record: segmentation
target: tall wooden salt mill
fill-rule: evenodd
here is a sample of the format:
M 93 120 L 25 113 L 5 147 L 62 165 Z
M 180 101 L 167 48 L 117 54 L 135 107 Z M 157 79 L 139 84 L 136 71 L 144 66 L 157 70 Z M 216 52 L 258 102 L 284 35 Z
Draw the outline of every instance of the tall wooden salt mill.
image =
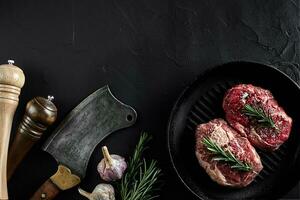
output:
M 18 105 L 19 99 L 19 95 L 23 86 L 25 81 L 25 77 L 23 71 L 19 67 L 15 66 L 13 60 L 8 60 L 8 64 L 4 64 L 0 65 L 0 200 L 8 200 L 7 183 L 7 158 L 9 141 L 11 129 L 12 124 L 15 111 Z

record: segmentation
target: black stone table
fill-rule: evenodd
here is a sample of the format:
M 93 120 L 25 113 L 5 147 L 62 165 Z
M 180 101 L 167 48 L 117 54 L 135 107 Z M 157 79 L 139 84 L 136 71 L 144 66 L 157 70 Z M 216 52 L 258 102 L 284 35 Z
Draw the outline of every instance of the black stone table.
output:
M 296 82 L 300 84 L 299 29 L 299 0 L 231 0 L 227 1 L 203 0 L 94 0 L 87 1 L 71 0 L 27 1 L 12 0 L 8 1 L 0 1 L 0 63 L 5 63 L 7 59 L 14 59 L 17 65 L 23 68 L 26 76 L 26 83 L 20 98 L 20 103 L 15 118 L 13 131 L 21 118 L 27 101 L 38 95 L 42 96 L 53 95 L 59 112 L 57 123 L 48 131 L 48 135 L 68 112 L 86 96 L 105 84 L 109 84 L 114 94 L 123 101 L 135 107 L 139 115 L 136 125 L 129 129 L 117 132 L 102 142 L 110 147 L 112 152 L 127 156 L 131 154 L 141 131 L 149 131 L 154 137 L 149 154 L 159 162 L 164 171 L 165 185 L 161 193 L 161 199 L 194 199 L 178 180 L 171 168 L 166 147 L 166 128 L 169 114 L 174 102 L 183 88 L 199 74 L 210 67 L 227 62 L 240 60 L 266 63 L 276 66 L 292 77 Z M 57 169 L 54 159 L 40 149 L 42 142 L 35 146 L 16 172 L 9 184 L 10 199 L 25 200 Z M 82 188 L 91 191 L 100 180 L 95 168 L 101 157 L 100 144 L 91 157 L 86 178 L 81 183 Z M 57 199 L 83 199 L 74 188 L 61 194 Z M 300 199 L 299 186 L 296 186 L 284 199 Z

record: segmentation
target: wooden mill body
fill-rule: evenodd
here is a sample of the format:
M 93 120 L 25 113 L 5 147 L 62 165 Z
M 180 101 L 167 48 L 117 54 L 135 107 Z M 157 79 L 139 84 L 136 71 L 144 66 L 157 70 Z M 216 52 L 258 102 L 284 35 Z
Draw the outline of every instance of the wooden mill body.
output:
M 26 110 L 23 119 L 20 123 L 16 132 L 15 137 L 9 149 L 7 164 L 8 169 L 7 170 L 7 179 L 9 180 L 17 167 L 32 147 L 41 137 L 48 127 L 53 124 L 56 119 L 57 113 L 57 109 L 55 105 L 51 101 L 53 97 L 49 96 L 48 99 L 41 97 L 36 97 L 27 103 Z
M 0 65 L 0 199 L 4 200 L 8 199 L 7 184 L 7 157 L 9 141 L 12 123 L 14 115 L 16 109 L 18 104 L 20 91 L 23 86 L 25 81 L 25 77 L 21 69 L 13 65 L 13 61 L 9 61 L 9 64 Z

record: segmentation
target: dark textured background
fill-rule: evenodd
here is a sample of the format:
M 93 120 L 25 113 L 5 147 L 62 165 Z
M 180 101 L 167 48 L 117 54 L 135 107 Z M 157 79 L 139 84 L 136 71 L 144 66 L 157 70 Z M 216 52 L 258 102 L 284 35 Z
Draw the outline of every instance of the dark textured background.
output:
M 0 62 L 4 63 L 11 57 L 25 72 L 26 82 L 20 97 L 20 103 L 15 118 L 14 130 L 22 115 L 27 101 L 37 95 L 44 96 L 51 94 L 55 96 L 55 102 L 59 110 L 57 125 L 70 110 L 89 94 L 105 84 L 109 84 L 114 94 L 123 101 L 135 107 L 139 115 L 136 125 L 132 128 L 117 132 L 102 142 L 110 147 L 112 152 L 128 156 L 132 152 L 141 130 L 146 130 L 155 135 L 150 152 L 152 157 L 157 158 L 164 172 L 166 181 L 160 199 L 194 199 L 177 179 L 170 166 L 166 146 L 166 127 L 171 107 L 182 89 L 199 74 L 206 69 L 225 62 L 241 60 L 260 62 L 275 65 L 288 74 L 300 84 L 299 29 L 299 0 L 232 0 L 228 1 L 206 0 L 179 0 L 175 1 L 151 0 L 99 0 L 83 1 L 77 0 L 53 1 L 26 0 L 28 1 L 12 0 L 8 1 L 0 0 Z M 44 180 L 57 170 L 54 159 L 40 150 L 40 142 L 24 161 L 9 184 L 10 199 L 27 199 Z M 81 187 L 90 191 L 100 180 L 96 172 L 96 166 L 101 158 L 99 145 L 90 161 L 86 178 L 81 182 Z M 57 199 L 82 199 L 75 190 L 64 191 Z M 299 185 L 284 198 L 300 199 Z

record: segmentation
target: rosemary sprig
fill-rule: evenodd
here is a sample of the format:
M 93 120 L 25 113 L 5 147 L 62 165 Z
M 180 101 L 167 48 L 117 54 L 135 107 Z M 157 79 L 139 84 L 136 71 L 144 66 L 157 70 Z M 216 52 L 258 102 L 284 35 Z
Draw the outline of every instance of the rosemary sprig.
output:
M 230 164 L 232 169 L 236 169 L 242 171 L 248 171 L 252 170 L 252 167 L 247 163 L 245 163 L 239 160 L 233 155 L 231 151 L 227 150 L 228 151 L 225 151 L 217 144 L 210 139 L 208 138 L 203 138 L 202 142 L 210 152 L 214 154 L 216 156 L 212 159 L 216 161 L 221 161 L 226 162 Z
M 270 114 L 265 112 L 264 109 L 258 106 L 252 106 L 248 104 L 245 104 L 244 108 L 242 109 L 242 113 L 243 113 L 251 118 L 256 120 L 259 124 L 265 127 L 269 127 L 277 129 L 277 128 Z
M 148 162 L 144 159 L 142 159 L 142 155 L 146 148 L 146 144 L 152 139 L 147 133 L 142 133 L 142 134 L 136 147 L 133 156 L 129 159 L 127 171 L 126 173 L 119 183 L 118 186 L 119 195 L 121 200 L 150 200 L 159 197 L 154 195 L 154 192 L 157 190 L 156 185 L 161 174 L 161 170 L 157 167 L 157 163 L 154 159 Z

